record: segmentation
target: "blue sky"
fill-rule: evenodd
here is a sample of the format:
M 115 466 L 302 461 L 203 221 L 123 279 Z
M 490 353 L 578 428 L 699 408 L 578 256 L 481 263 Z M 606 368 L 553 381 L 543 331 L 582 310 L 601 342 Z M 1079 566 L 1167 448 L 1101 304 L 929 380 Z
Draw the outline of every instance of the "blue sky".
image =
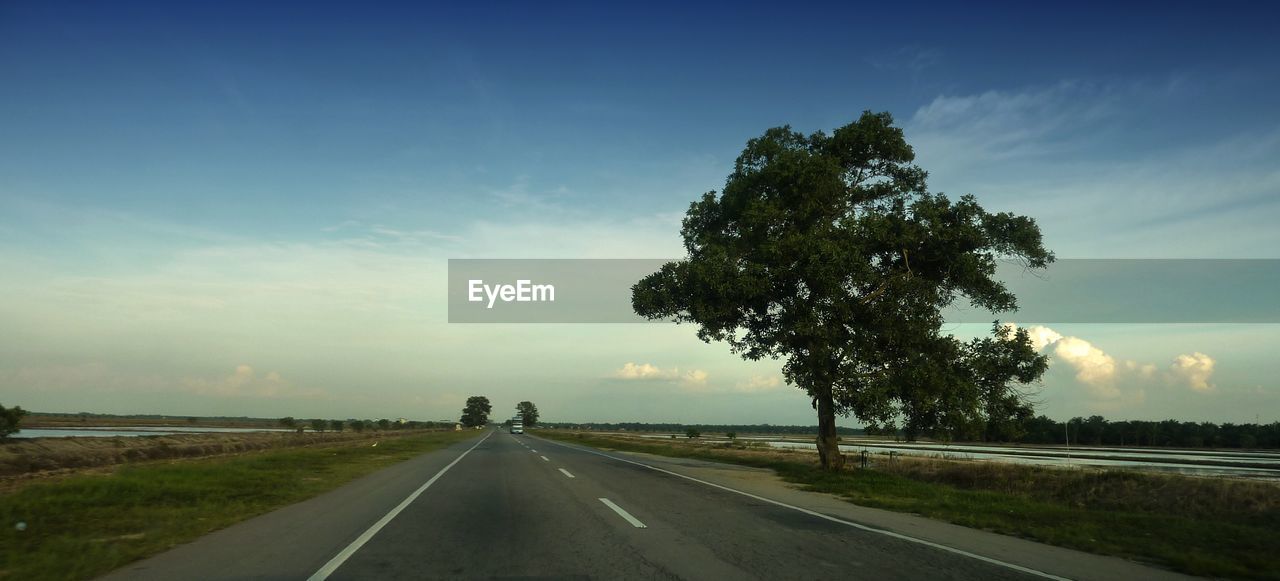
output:
M 489 393 L 502 408 L 532 398 L 550 418 L 808 423 L 811 412 L 799 391 L 776 385 L 777 364 L 745 364 L 679 327 L 576 326 L 479 329 L 444 324 L 443 261 L 451 257 L 678 257 L 678 219 L 691 199 L 720 185 L 745 141 L 774 125 L 829 131 L 868 109 L 890 111 L 904 128 L 935 191 L 976 194 L 988 208 L 1034 215 L 1058 256 L 1081 258 L 1275 258 L 1280 242 L 1280 118 L 1275 9 L 1260 3 L 1035 6 L 713 5 L 494 4 L 468 7 L 302 3 L 297 5 L 13 2 L 0 5 L 0 268 L 0 399 L 35 409 L 198 413 L 452 417 L 469 393 Z M 1107 361 L 1088 350 L 1059 354 L 1041 392 L 1045 413 L 1243 421 L 1280 404 L 1268 347 L 1279 333 L 1275 326 L 1079 326 L 1053 329 L 1112 358 L 1111 375 L 1080 377 L 1082 367 Z M 1180 356 L 1198 353 L 1213 360 L 1206 380 L 1201 358 L 1177 367 Z M 658 370 L 626 378 L 626 362 Z

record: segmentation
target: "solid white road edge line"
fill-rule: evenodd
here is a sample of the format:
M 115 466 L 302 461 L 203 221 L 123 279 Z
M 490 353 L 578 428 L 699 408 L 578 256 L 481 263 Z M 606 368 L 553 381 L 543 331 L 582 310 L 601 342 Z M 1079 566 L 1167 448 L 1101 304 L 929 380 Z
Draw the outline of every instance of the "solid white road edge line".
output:
M 431 478 L 407 497 L 323 566 L 307 579 L 309 581 L 323 581 L 343 564 L 352 555 L 357 551 L 444 474 L 489 437 L 491 432 L 439 471 Z
M 767 498 L 643 463 L 610 455 L 590 449 L 576 447 L 551 440 L 546 441 L 564 447 L 643 467 L 764 502 L 793 510 L 826 520 L 842 524 L 861 530 L 887 536 L 922 545 L 1044 578 L 1059 581 L 1072 581 L 1067 578 L 955 548 L 887 530 L 875 528 Z
M 559 471 L 569 478 L 575 478 L 575 476 L 566 470 L 560 467 Z
M 549 463 L 549 459 L 545 456 L 540 456 L 544 461 L 548 461 Z
M 597 499 L 611 509 L 636 528 L 647 528 L 647 526 L 613 502 L 606 498 L 599 498 Z

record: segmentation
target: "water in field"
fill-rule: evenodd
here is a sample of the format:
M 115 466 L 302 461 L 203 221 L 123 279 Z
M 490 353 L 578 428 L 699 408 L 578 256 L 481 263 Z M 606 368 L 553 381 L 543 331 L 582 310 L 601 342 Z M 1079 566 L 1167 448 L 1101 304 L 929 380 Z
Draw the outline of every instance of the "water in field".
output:
M 933 443 L 921 442 L 911 443 L 869 439 L 854 439 L 853 443 L 839 445 L 842 452 L 855 456 L 866 450 L 873 460 L 884 461 L 884 455 L 894 454 L 1055 466 L 1138 469 L 1208 476 L 1231 476 L 1280 480 L 1280 451 L 1228 451 L 1137 448 L 1038 446 L 1001 446 Z M 775 448 L 817 450 L 811 438 L 797 437 L 753 437 L 741 437 L 739 440 L 762 443 Z M 706 443 L 728 442 L 724 439 L 701 438 Z M 640 437 L 666 439 L 671 436 L 646 434 Z
M 1105 452 L 1090 452 L 1084 459 L 1077 454 L 1069 456 L 1064 450 L 1046 454 L 1036 450 L 1035 455 L 1023 455 L 1026 451 L 1018 450 L 1007 452 L 975 450 L 965 446 L 912 447 L 859 445 L 840 445 L 841 450 L 850 454 L 858 454 L 864 450 L 871 454 L 887 454 L 891 453 L 961 459 L 1041 465 L 1119 468 L 1164 471 L 1195 475 L 1241 476 L 1260 478 L 1280 479 L 1280 456 L 1274 455 L 1268 459 L 1249 459 L 1246 463 L 1270 465 L 1274 468 L 1234 465 L 1242 463 L 1239 458 L 1224 458 L 1198 454 L 1195 459 L 1214 461 L 1216 465 L 1205 465 L 1179 462 L 1177 457 L 1153 459 L 1148 461 L 1135 459 L 1142 456 L 1136 453 L 1119 455 Z M 769 442 L 770 447 L 809 449 L 814 449 L 816 445 L 797 442 Z
M 26 428 L 10 437 L 18 438 L 65 437 L 115 437 L 148 436 L 199 433 L 238 433 L 280 431 L 290 431 L 276 428 L 245 428 L 178 426 L 148 427 L 140 426 L 132 427 L 97 427 L 75 428 Z

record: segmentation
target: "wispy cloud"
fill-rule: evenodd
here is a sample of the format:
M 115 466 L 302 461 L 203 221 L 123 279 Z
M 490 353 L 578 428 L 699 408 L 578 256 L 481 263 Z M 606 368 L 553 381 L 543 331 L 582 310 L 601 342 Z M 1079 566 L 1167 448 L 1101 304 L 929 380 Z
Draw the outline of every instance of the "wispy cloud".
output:
M 881 52 L 865 58 L 866 62 L 881 70 L 907 70 L 915 74 L 938 65 L 942 59 L 944 53 L 941 49 L 916 45 L 909 45 L 893 50 Z
M 1269 227 L 1275 210 L 1280 207 L 1280 171 L 1272 161 L 1280 157 L 1280 127 L 1265 124 L 1243 127 L 1198 128 L 1199 138 L 1188 139 L 1182 126 L 1168 123 L 1160 111 L 1179 112 L 1200 107 L 1188 87 L 1214 83 L 1214 78 L 1112 81 L 1067 80 L 1049 85 L 938 96 L 916 110 L 904 127 L 922 166 L 930 171 L 932 188 L 976 195 L 989 207 L 1026 213 L 1038 219 L 1052 248 L 1062 256 L 1095 257 L 1111 256 L 1165 258 L 1214 257 L 1272 257 L 1270 249 L 1280 245 L 1280 230 Z
M 506 209 L 522 212 L 532 212 L 551 215 L 574 213 L 571 208 L 565 205 L 564 200 L 571 192 L 565 185 L 559 185 L 549 189 L 536 191 L 531 184 L 529 176 L 518 176 L 514 182 L 503 188 L 489 190 L 489 195 L 499 204 Z
M 990 91 L 967 95 L 941 95 L 918 109 L 906 124 L 908 139 L 925 157 L 930 165 L 962 165 L 978 161 L 989 162 L 1070 151 L 1096 137 L 1081 129 L 1115 114 L 1119 107 L 1120 94 L 1126 91 L 1120 87 L 1077 81 L 1064 81 L 1053 85 L 1019 91 Z
M 751 393 L 774 391 L 782 388 L 786 385 L 778 375 L 753 375 L 747 380 L 738 382 L 735 386 L 736 390 L 740 392 Z
M 284 379 L 278 372 L 272 371 L 262 374 L 256 373 L 252 367 L 246 364 L 240 364 L 229 375 L 219 378 L 185 378 L 181 383 L 182 389 L 195 395 L 227 398 L 280 399 L 317 399 L 329 397 L 327 393 L 320 389 L 299 387 Z

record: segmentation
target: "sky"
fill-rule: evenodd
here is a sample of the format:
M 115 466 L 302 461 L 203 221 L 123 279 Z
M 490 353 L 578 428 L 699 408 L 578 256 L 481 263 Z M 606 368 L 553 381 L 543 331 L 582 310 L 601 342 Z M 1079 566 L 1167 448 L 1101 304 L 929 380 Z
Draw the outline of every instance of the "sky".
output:
M 773 126 L 830 131 L 868 110 L 892 112 L 936 191 L 973 195 L 988 209 L 1036 217 L 1049 248 L 1062 258 L 1280 258 L 1280 205 L 1280 43 L 1273 30 L 1278 10 L 1264 3 L 986 4 L 840 4 L 477 3 L 467 6 L 336 3 L 74 3 L 0 2 L 0 403 L 40 411 L 256 416 L 456 418 L 468 395 L 488 395 L 500 417 L 522 399 L 536 402 L 545 420 L 816 424 L 806 395 L 782 381 L 777 361 L 745 362 L 679 325 L 467 325 L 446 323 L 445 278 L 449 258 L 679 258 L 679 221 L 691 200 L 720 187 L 746 141 Z M 1280 420 L 1280 362 L 1273 356 L 1280 325 L 1070 324 L 1029 325 L 1052 364 L 1035 391 L 1039 411 L 1057 418 L 1096 414 L 1116 418 L 1243 422 Z M 958 337 L 982 333 L 982 325 L 953 325 Z

